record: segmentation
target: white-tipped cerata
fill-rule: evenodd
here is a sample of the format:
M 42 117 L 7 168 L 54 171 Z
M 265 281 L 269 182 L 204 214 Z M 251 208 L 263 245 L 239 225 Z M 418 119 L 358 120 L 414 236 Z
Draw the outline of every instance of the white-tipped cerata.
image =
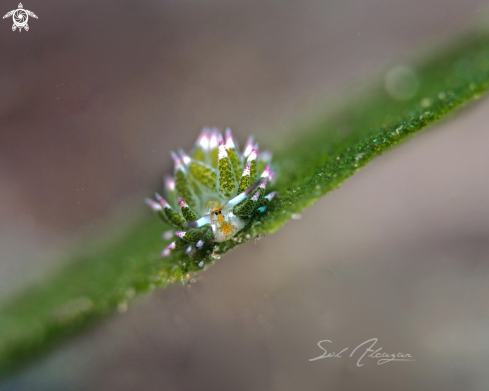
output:
M 147 198 L 146 202 L 153 211 L 157 211 L 160 217 L 173 228 L 172 232 L 164 235 L 164 239 L 175 238 L 162 252 L 160 256 L 167 256 L 174 251 L 185 251 L 190 255 L 202 248 L 208 243 L 222 242 L 232 238 L 245 227 L 250 218 L 265 210 L 275 193 L 265 194 L 265 190 L 275 175 L 271 163 L 271 153 L 267 151 L 260 153 L 252 136 L 248 139 L 241 151 L 229 128 L 225 130 L 224 137 L 217 128 L 206 127 L 201 132 L 190 154 L 179 148 L 178 153 L 170 152 L 175 167 L 173 176 L 169 175 L 164 177 L 165 195 L 155 194 L 156 200 Z

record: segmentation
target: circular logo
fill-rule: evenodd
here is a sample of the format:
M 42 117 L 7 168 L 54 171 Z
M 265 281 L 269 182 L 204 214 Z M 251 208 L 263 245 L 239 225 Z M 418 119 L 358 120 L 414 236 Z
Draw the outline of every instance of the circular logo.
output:
M 24 27 L 27 23 L 28 19 L 28 15 L 25 9 L 16 9 L 13 15 L 13 23 L 19 28 Z

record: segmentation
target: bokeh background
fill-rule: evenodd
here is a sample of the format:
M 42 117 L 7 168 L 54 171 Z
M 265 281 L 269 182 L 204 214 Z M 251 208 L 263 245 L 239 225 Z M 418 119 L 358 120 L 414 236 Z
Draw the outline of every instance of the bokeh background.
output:
M 117 314 L 75 338 L 0 385 L 1 390 L 388 390 L 480 390 L 489 388 L 489 176 L 489 101 L 482 100 L 451 121 L 439 124 L 379 158 L 273 235 L 239 247 L 226 255 L 188 287 L 175 285 L 138 300 L 125 313 Z M 62 267 L 63 254 L 113 224 L 121 224 L 147 212 L 140 199 L 161 189 L 161 175 L 171 169 L 169 150 L 190 148 L 203 125 L 230 126 L 242 141 L 251 132 L 269 148 L 287 125 L 312 107 L 332 107 L 343 97 L 400 64 L 410 65 L 406 53 L 426 52 L 431 45 L 443 42 L 488 11 L 486 0 L 303 0 L 115 1 L 23 2 L 40 19 L 29 19 L 30 32 L 12 32 L 10 18 L 0 22 L 0 303 Z M 387 353 L 411 353 L 417 361 L 378 365 L 371 358 L 360 368 L 352 358 L 307 361 L 321 354 L 316 342 L 329 338 L 337 351 L 375 337 Z M 2 13 L 17 8 L 15 1 L 1 1 Z

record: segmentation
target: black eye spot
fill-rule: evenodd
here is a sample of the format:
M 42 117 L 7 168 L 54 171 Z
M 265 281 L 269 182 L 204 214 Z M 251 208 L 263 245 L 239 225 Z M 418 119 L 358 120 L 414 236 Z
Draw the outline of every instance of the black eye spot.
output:
M 222 214 L 221 210 L 220 209 L 219 214 Z

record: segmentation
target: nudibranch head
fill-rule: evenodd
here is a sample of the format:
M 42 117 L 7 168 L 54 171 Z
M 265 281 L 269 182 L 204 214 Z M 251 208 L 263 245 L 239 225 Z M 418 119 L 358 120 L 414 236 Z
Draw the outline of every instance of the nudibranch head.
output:
M 265 195 L 267 184 L 274 179 L 274 173 L 270 165 L 271 153 L 267 151 L 259 153 L 257 145 L 250 136 L 241 154 L 229 128 L 225 132 L 224 136 L 215 128 L 204 128 L 201 133 L 191 154 L 187 155 L 182 149 L 178 153 L 170 152 L 174 163 L 174 175 L 164 177 L 166 199 L 156 193 L 156 200 L 146 199 L 147 204 L 178 231 L 175 232 L 176 239 L 165 248 L 161 256 L 167 256 L 171 250 L 187 248 L 187 252 L 198 250 L 207 243 L 227 241 L 240 231 L 255 214 L 263 212 L 274 196 L 274 192 Z

